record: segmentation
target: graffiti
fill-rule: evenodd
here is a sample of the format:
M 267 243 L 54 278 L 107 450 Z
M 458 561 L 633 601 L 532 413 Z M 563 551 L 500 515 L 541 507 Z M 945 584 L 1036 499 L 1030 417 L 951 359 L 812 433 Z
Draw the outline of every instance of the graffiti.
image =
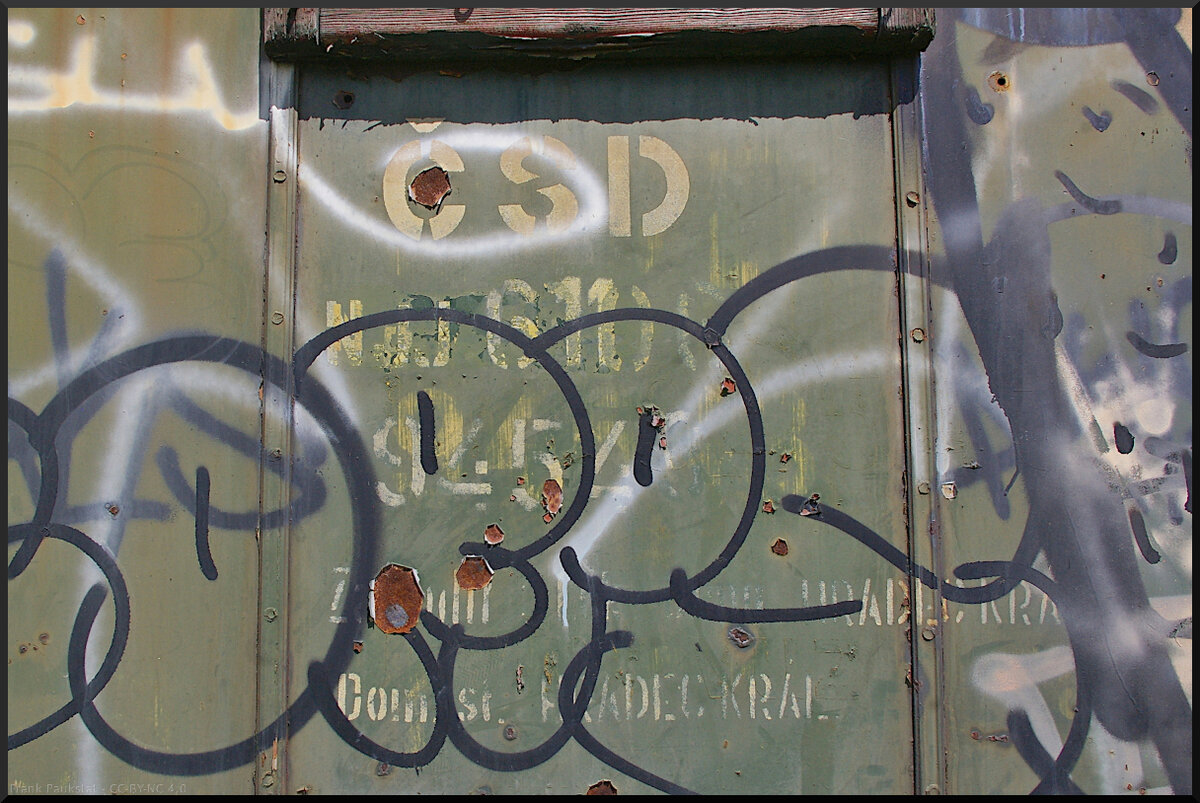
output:
M 1177 401 L 1190 398 L 1190 247 L 1181 228 L 1157 233 L 1144 261 L 1189 271 L 1146 288 L 1157 304 L 1130 301 L 1114 319 L 1080 313 L 1056 275 L 1056 236 L 1068 226 L 1139 217 L 1190 228 L 1191 204 L 1139 191 L 1113 195 L 1099 176 L 1066 164 L 1038 169 L 1045 195 L 1023 193 L 996 203 L 981 188 L 992 137 L 1008 126 L 1020 81 L 984 89 L 991 66 L 1025 49 L 1122 43 L 1147 73 L 1187 78 L 1139 87 L 1120 77 L 1105 81 L 1106 94 L 1070 114 L 1086 135 L 1114 138 L 1130 115 L 1175 119 L 1190 143 L 1190 55 L 1167 12 L 947 10 L 921 72 L 928 193 L 942 241 L 926 277 L 946 301 L 929 368 L 939 377 L 934 472 L 924 489 L 947 511 L 975 486 L 1000 523 L 1021 511 L 1020 536 L 1001 556 L 925 564 L 808 475 L 797 492 L 766 499 L 771 448 L 764 410 L 785 394 L 890 365 L 888 353 L 837 351 L 748 373 L 730 331 L 765 326 L 750 308 L 818 280 L 860 273 L 889 277 L 922 262 L 878 244 L 813 248 L 744 279 L 705 320 L 689 316 L 686 292 L 674 311 L 654 304 L 635 284 L 622 302 L 611 279 L 562 275 L 542 293 L 517 276 L 491 290 L 444 300 L 415 296 L 391 310 L 327 301 L 325 328 L 280 358 L 259 343 L 191 330 L 139 340 L 145 325 L 107 263 L 102 265 L 13 191 L 9 215 L 50 249 L 43 263 L 51 363 L 9 382 L 9 456 L 33 513 L 9 527 L 9 588 L 54 548 L 72 548 L 92 567 L 63 582 L 86 578 L 66 650 L 68 701 L 9 736 L 9 751 L 22 749 L 76 719 L 99 745 L 132 767 L 172 776 L 198 776 L 253 765 L 285 735 L 320 726 L 381 767 L 422 769 L 450 747 L 481 769 L 511 773 L 545 765 L 570 746 L 644 785 L 668 793 L 696 793 L 628 748 L 599 738 L 599 722 L 753 721 L 776 728 L 837 717 L 820 699 L 819 679 L 805 671 L 702 672 L 689 666 L 600 670 L 640 642 L 613 614 L 616 609 L 654 610 L 721 625 L 735 650 L 752 651 L 765 628 L 892 627 L 920 640 L 978 613 L 981 625 L 1044 625 L 1064 630 L 1067 643 L 1023 653 L 981 648 L 964 668 L 976 692 L 1004 708 L 1003 729 L 971 732 L 970 740 L 1008 743 L 1036 778 L 1033 793 L 1081 793 L 1096 785 L 1082 770 L 1089 751 L 1112 748 L 1142 764 L 1141 744 L 1153 747 L 1169 792 L 1191 793 L 1191 703 L 1167 642 L 1190 637 L 1190 596 L 1168 599 L 1141 574 L 1147 567 L 1190 566 L 1191 428 Z M 135 591 L 118 560 L 127 521 L 168 519 L 174 505 L 134 495 L 146 467 L 195 526 L 183 550 L 206 585 L 225 578 L 232 567 L 214 557 L 214 529 L 248 540 L 332 509 L 350 516 L 327 537 L 345 543 L 345 560 L 321 569 L 330 594 L 314 602 L 333 628 L 320 658 L 308 660 L 284 710 L 240 740 L 193 752 L 142 742 L 96 702 L 128 657 Z M 444 130 L 393 154 L 382 169 L 389 226 L 366 217 L 310 165 L 301 165 L 300 184 L 342 224 L 408 252 L 470 258 L 598 234 L 632 238 L 629 136 L 607 136 L 608 188 L 556 139 Z M 746 433 L 734 460 L 746 486 L 710 553 L 651 562 L 647 584 L 607 576 L 598 547 L 638 496 L 662 491 L 669 469 L 718 432 Z M 373 640 L 373 580 L 387 560 L 384 519 L 405 514 L 438 489 L 465 506 L 495 493 L 548 525 L 530 536 L 492 526 L 442 559 L 483 560 L 485 580 L 441 588 L 404 566 L 424 595 L 416 626 Z M 492 154 L 512 184 L 537 183 L 551 210 L 535 216 L 518 203 L 492 206 L 501 234 L 469 240 L 452 236 L 467 206 L 446 203 L 436 217 L 419 217 L 403 196 L 409 176 L 427 158 L 456 179 L 471 153 Z M 761 588 L 726 583 L 725 572 L 752 547 L 751 528 L 779 510 L 785 533 L 840 552 L 865 551 L 886 574 L 797 582 L 785 604 L 764 604 Z M 565 416 L 510 414 L 492 434 L 454 409 L 452 393 L 390 374 L 399 367 L 446 368 L 468 341 L 480 364 L 544 383 Z M 601 422 L 580 388 L 585 375 L 600 367 L 649 385 L 652 333 L 665 330 L 679 341 L 678 361 L 699 377 L 697 358 L 709 354 L 724 380 L 718 387 L 687 387 L 675 407 L 632 396 L 624 418 Z M 465 671 L 477 655 L 536 649 L 538 635 L 568 622 L 568 610 L 588 633 L 569 653 L 516 665 L 515 688 L 551 729 L 531 740 L 498 713 L 496 690 Z M 198 443 L 250 462 L 286 488 L 285 502 L 260 510 L 223 507 L 210 461 L 180 455 Z M 43 89 L 73 79 L 72 94 L 9 109 L 18 113 L 112 101 L 95 83 L 93 45 L 84 37 L 64 72 L 10 71 L 10 84 Z M 636 150 L 666 175 L 666 195 L 640 217 L 643 236 L 659 234 L 679 219 L 688 200 L 688 170 L 664 140 L 641 136 Z M 123 96 L 130 109 L 206 112 L 231 131 L 251 125 L 224 107 L 202 49 L 185 52 L 195 87 L 186 100 Z M 69 497 L 71 456 L 86 428 L 125 401 L 92 500 Z M 262 413 L 272 401 L 296 407 L 288 457 L 197 401 L 206 394 Z M 388 415 L 364 431 L 336 371 L 362 370 L 365 336 L 396 400 Z M 66 307 L 68 276 L 84 280 L 111 308 L 90 343 L 72 348 Z M 507 449 L 508 469 L 540 464 L 550 479 L 504 484 L 496 465 L 469 452 L 490 434 Z M 351 661 L 383 644 L 411 652 L 401 677 L 374 678 Z M 194 441 L 152 447 L 151 429 L 169 412 L 192 428 Z M 959 54 L 958 30 L 992 35 L 978 65 Z M 528 593 L 524 607 L 503 609 L 494 600 L 503 580 Z M 493 721 L 520 750 L 497 750 L 473 727 Z M 1063 681 L 1075 690 L 1068 715 L 1056 709 L 1046 687 Z M 976 460 L 952 456 L 950 426 L 959 426 Z M 36 32 L 10 20 L 10 46 L 25 46 Z M 405 737 L 385 738 L 370 723 L 404 724 Z M 955 526 L 943 512 L 912 530 Z M 909 670 L 908 685 L 921 702 L 923 677 Z M 546 451 L 526 450 L 532 435 L 549 439 Z M 1104 769 L 1105 792 L 1127 777 Z M 576 451 L 557 454 L 549 445 L 557 435 Z M 29 400 L 55 384 L 40 406 Z

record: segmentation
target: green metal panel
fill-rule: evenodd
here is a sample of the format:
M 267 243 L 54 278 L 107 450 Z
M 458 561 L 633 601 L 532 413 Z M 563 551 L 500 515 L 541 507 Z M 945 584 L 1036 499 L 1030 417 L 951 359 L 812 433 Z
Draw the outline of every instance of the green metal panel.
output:
M 488 25 L 527 24 L 517 9 L 480 22 L 458 13 L 422 40 L 395 14 L 380 45 L 352 41 L 362 15 L 342 15 L 349 42 L 309 11 L 214 10 L 9 10 L 9 793 L 580 793 L 605 780 L 619 793 L 1191 793 L 1191 10 L 945 9 L 926 53 L 747 61 L 742 38 L 738 59 L 660 60 L 612 31 L 564 60 L 559 43 L 511 43 L 504 58 L 416 64 L 377 58 L 401 39 L 426 50 L 491 41 Z M 846 42 L 889 20 L 893 39 L 927 16 L 861 9 Z M 275 25 L 314 58 L 294 64 L 264 58 Z M 403 582 L 414 575 L 423 591 L 419 613 Z
M 769 792 L 902 791 L 911 788 L 910 705 L 901 577 L 818 522 L 785 510 L 785 498 L 819 496 L 823 510 L 846 510 L 905 550 L 903 440 L 873 434 L 902 430 L 889 77 L 886 63 L 826 62 L 787 66 L 602 67 L 534 76 L 490 72 L 352 80 L 341 72 L 300 68 L 297 342 L 361 316 L 361 328 L 317 354 L 308 375 L 335 391 L 370 450 L 380 514 L 379 539 L 353 550 L 349 511 L 356 490 L 327 475 L 329 503 L 292 530 L 290 641 L 293 688 L 302 687 L 346 616 L 363 647 L 331 678 L 351 727 L 409 764 L 418 749 L 451 738 L 424 772 L 374 777 L 375 762 L 349 752 L 330 762 L 330 731 L 307 728 L 290 742 L 288 786 L 330 789 L 581 792 L 604 777 L 629 792 L 654 788 Z M 391 562 L 418 570 L 429 620 L 407 637 L 364 628 L 366 581 Z M 559 684 L 576 678 L 601 634 L 624 631 L 633 641 L 601 659 L 582 723 L 589 736 L 564 742 Z M 415 176 L 439 163 L 448 171 L 452 191 L 434 215 L 403 195 Z M 505 565 L 510 550 L 526 563 L 500 569 L 484 590 L 462 591 L 453 579 L 465 552 Z M 673 570 L 684 571 L 700 600 L 734 610 L 710 614 L 684 610 L 669 594 Z M 617 597 L 605 607 L 563 568 L 567 549 Z M 431 399 L 437 471 L 421 467 L 419 392 Z M 419 650 L 490 635 L 492 642 L 465 642 L 434 671 L 420 665 Z M 563 511 L 548 522 L 539 498 L 548 478 L 563 486 Z M 445 683 L 462 723 L 446 723 L 430 683 Z M 843 274 L 793 257 L 820 249 L 835 255 Z M 869 608 L 837 616 L 819 606 L 864 598 Z M 863 754 L 848 735 L 868 727 L 881 746 Z M 738 648 L 727 633 L 743 616 L 754 643 Z M 585 737 L 616 755 L 617 770 L 603 765 Z M 505 532 L 501 546 L 481 544 L 493 522 Z M 642 424 L 638 409 L 663 417 L 658 429 Z M 832 185 L 855 188 L 826 202 Z M 647 457 L 650 473 L 640 479 L 634 465 Z M 439 635 L 458 623 L 462 637 Z
M 9 778 L 10 791 L 250 791 L 250 762 L 222 760 L 222 751 L 255 735 L 258 561 L 255 527 L 259 515 L 260 361 L 234 366 L 229 346 L 202 342 L 217 335 L 257 346 L 262 324 L 261 263 L 264 210 L 265 124 L 258 118 L 257 53 L 228 31 L 256 30 L 258 11 L 74 9 L 9 11 L 8 221 L 9 359 Z M 207 547 L 197 548 L 196 505 L 208 507 Z M 43 529 L 49 532 L 19 576 L 14 570 Z M 85 672 L 96 692 L 72 694 Z M 88 698 L 84 715 L 71 701 Z

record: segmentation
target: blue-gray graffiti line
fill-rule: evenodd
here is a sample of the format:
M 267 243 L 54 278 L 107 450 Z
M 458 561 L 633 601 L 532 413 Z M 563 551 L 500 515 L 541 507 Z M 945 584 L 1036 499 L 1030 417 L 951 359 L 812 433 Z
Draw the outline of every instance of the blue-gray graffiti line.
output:
M 1024 476 L 1036 476 L 1039 482 L 1027 484 L 1031 518 L 1012 565 L 1025 568 L 1036 553 L 1044 553 L 1056 577 L 1057 597 L 1074 653 L 1078 694 L 1087 695 L 1098 722 L 1119 739 L 1154 743 L 1172 789 L 1181 795 L 1192 792 L 1192 712 L 1161 637 L 1152 627 L 1137 634 L 1136 650 L 1115 645 L 1116 633 L 1129 631 L 1123 624 L 1150 608 L 1130 535 L 1130 521 L 1102 471 L 1089 474 L 1082 468 L 1094 464 L 1056 367 L 1054 341 L 1042 334 L 1050 295 L 1050 242 L 1040 204 L 1031 200 L 1014 201 L 1002 214 L 988 241 L 984 239 L 971 160 L 969 121 L 953 89 L 963 81 L 956 49 L 955 23 L 958 19 L 1014 41 L 1042 44 L 1091 44 L 1090 37 L 1127 44 L 1138 60 L 1164 78 L 1158 89 L 1187 135 L 1191 135 L 1190 93 L 1192 55 L 1173 27 L 1178 10 L 947 9 L 940 13 L 939 31 L 923 62 L 922 86 L 925 92 L 927 168 L 932 201 L 940 219 L 955 221 L 944 229 L 946 260 L 933 263 L 933 280 L 952 289 L 961 303 L 997 401 L 1010 423 L 1017 465 Z M 1060 170 L 1054 174 L 1078 203 L 1094 214 L 1113 214 L 1123 209 L 1121 201 L 1090 198 Z M 1021 749 L 1021 754 L 1047 785 L 1062 790 L 1066 779 L 1051 771 L 1041 750 Z M 1129 341 L 1143 354 L 1167 359 L 1187 351 L 1183 342 L 1158 348 L 1131 331 Z M 1143 90 L 1117 85 L 1116 89 L 1149 114 Z M 1089 574 L 1103 571 L 1107 581 L 1103 594 Z M 1005 294 L 997 293 L 995 279 L 1005 279 Z

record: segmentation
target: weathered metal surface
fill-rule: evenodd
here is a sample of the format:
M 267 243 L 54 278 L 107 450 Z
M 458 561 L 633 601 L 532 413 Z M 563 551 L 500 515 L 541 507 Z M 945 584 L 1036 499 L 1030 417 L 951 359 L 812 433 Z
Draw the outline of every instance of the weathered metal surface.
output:
M 318 10 L 224 10 L 10 10 L 9 23 L 9 792 L 568 793 L 1191 792 L 1191 11 L 939 9 L 937 38 L 919 59 L 592 63 L 561 71 L 397 69 L 338 61 L 259 65 L 273 23 L 319 36 Z

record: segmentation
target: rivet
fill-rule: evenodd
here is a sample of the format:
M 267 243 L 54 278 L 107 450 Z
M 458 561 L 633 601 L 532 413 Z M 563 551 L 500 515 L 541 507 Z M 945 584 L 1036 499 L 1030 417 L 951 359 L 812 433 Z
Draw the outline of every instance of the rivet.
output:
M 917 490 L 919 494 L 926 495 L 930 493 L 930 487 L 929 483 L 924 481 L 917 484 Z
M 754 636 L 748 630 L 736 626 L 729 629 L 727 635 L 731 642 L 740 649 L 745 649 L 752 645 L 754 641 Z
M 904 196 L 909 207 L 916 207 L 920 200 L 919 194 L 914 191 L 910 191 Z
M 1159 83 L 1159 77 L 1156 72 L 1151 71 L 1147 73 L 1146 78 L 1148 84 L 1152 86 L 1157 86 Z
M 276 609 L 272 607 L 265 608 L 264 615 L 265 619 L 269 622 L 275 621 L 278 615 L 278 613 Z
M 927 641 L 933 641 L 936 636 L 936 632 L 934 628 L 930 626 L 925 626 L 922 630 L 921 634 L 923 639 Z
M 273 786 L 274 782 L 274 777 L 273 773 L 269 772 L 263 776 L 261 784 L 265 788 L 269 788 Z
M 277 325 L 283 324 L 285 318 L 283 313 L 279 311 L 272 312 L 272 322 Z
M 282 168 L 274 171 L 273 178 L 276 183 L 281 183 L 286 181 L 287 175 L 286 171 Z
M 918 327 L 913 329 L 910 334 L 914 342 L 918 342 L 919 343 L 925 340 L 926 335 L 923 329 Z

